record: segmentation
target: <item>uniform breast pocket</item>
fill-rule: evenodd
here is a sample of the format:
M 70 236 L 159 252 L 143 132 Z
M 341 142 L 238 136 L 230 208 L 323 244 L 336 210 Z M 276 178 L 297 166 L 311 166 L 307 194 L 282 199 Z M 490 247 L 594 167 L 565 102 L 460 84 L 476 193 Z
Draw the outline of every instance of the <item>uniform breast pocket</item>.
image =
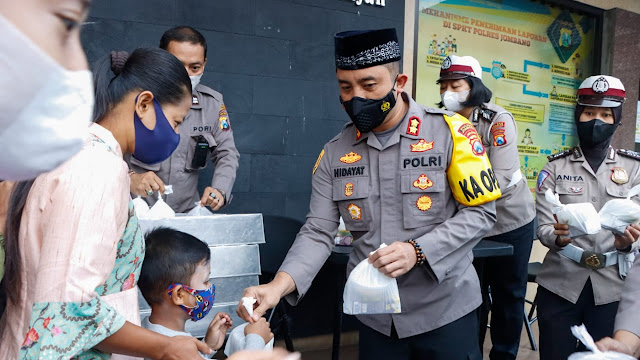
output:
M 606 185 L 606 189 L 607 193 L 610 197 L 617 198 L 626 198 L 627 195 L 630 190 L 630 187 L 628 183 L 623 185 L 619 185 L 615 183 L 611 182 L 611 183 Z
M 186 170 L 195 171 L 205 168 L 208 162 L 211 158 L 211 153 L 213 149 L 217 144 L 214 137 L 211 133 L 193 134 L 189 137 L 189 142 L 187 148 L 187 155 L 185 164 Z
M 403 206 L 403 211 L 404 227 L 408 229 L 420 227 L 444 221 L 446 217 L 444 192 L 447 184 L 444 171 L 425 171 L 423 172 L 408 172 L 401 174 L 401 187 Z
M 358 178 L 334 180 L 333 187 L 333 199 L 338 205 L 341 217 L 343 218 L 347 230 L 352 231 L 369 231 L 371 226 L 372 218 L 371 209 L 368 203 L 369 191 L 369 177 L 360 177 Z

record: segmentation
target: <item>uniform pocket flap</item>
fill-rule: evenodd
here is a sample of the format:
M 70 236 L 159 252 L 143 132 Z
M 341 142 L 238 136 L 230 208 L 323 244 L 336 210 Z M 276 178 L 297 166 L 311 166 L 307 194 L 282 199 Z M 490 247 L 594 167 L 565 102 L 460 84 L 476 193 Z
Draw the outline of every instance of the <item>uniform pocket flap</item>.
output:
M 444 191 L 446 181 L 444 172 L 432 171 L 426 171 L 422 172 L 409 172 L 401 175 L 401 191 L 403 194 L 412 193 L 435 192 L 440 192 Z
M 606 190 L 609 195 L 615 197 L 622 198 L 626 198 L 628 193 L 630 189 L 628 186 L 622 185 L 618 185 L 614 183 L 611 183 L 606 185 Z
M 367 198 L 369 194 L 369 177 L 359 177 L 361 178 L 344 179 L 338 180 L 334 180 L 333 187 L 333 201 L 341 201 L 353 199 L 360 199 Z

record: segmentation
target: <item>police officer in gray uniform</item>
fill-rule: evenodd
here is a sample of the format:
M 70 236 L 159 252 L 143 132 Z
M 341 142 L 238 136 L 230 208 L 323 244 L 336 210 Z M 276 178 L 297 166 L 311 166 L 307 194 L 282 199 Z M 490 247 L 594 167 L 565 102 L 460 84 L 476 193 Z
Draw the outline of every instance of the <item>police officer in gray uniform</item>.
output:
M 631 262 L 640 232 L 640 225 L 629 225 L 623 234 L 615 234 L 603 228 L 598 234 L 569 237 L 568 225 L 557 223 L 552 212 L 552 206 L 544 197 L 548 188 L 558 195 L 561 204 L 591 203 L 598 212 L 608 200 L 625 198 L 629 190 L 640 183 L 640 155 L 631 151 L 614 149 L 610 143 L 615 130 L 621 122 L 622 103 L 625 99 L 625 90 L 619 79 L 610 76 L 598 75 L 585 79 L 578 91 L 575 119 L 580 145 L 572 149 L 549 156 L 549 161 L 539 174 L 537 182 L 537 213 L 539 224 L 537 231 L 539 240 L 549 249 L 537 280 L 539 285 L 537 294 L 540 334 L 540 359 L 564 359 L 577 350 L 575 338 L 571 335 L 570 326 L 583 323 L 595 339 L 612 335 L 627 265 Z M 640 203 L 640 199 L 634 196 L 633 201 Z
M 236 148 L 226 107 L 221 94 L 200 83 L 206 63 L 207 44 L 202 34 L 193 28 L 186 26 L 179 26 L 165 32 L 161 38 L 160 47 L 170 52 L 182 62 L 190 75 L 193 91 L 191 109 L 183 123 L 179 125 L 180 143 L 170 158 L 158 164 L 146 164 L 132 157 L 128 161 L 131 172 L 131 193 L 141 196 L 152 206 L 156 200 L 155 191 L 164 192 L 164 184 L 173 185 L 173 194 L 165 196 L 165 201 L 175 212 L 185 212 L 193 208 L 198 201 L 204 206 L 209 206 L 216 211 L 231 201 L 231 192 L 236 176 L 239 154 Z M 210 160 L 215 164 L 215 172 L 210 184 L 201 195 L 197 193 L 198 179 L 199 172 L 204 169 Z
M 379 271 L 397 279 L 402 311 L 396 314 L 358 315 L 361 322 L 359 359 L 482 359 L 477 342 L 477 320 L 474 310 L 482 303 L 478 279 L 472 264 L 472 249 L 495 224 L 495 200 L 499 195 L 498 183 L 489 167 L 477 172 L 470 170 L 479 162 L 489 165 L 485 152 L 472 125 L 465 118 L 450 112 L 417 105 L 403 90 L 408 78 L 399 69 L 401 54 L 395 29 L 344 32 L 335 35 L 337 77 L 340 88 L 340 100 L 352 121 L 324 147 L 313 170 L 310 210 L 306 221 L 272 283 L 246 289 L 243 296 L 258 299 L 252 319 L 241 304 L 237 312 L 246 321 L 255 321 L 284 296 L 294 305 L 305 295 L 313 279 L 331 253 L 340 215 L 355 238 L 347 269 L 348 273 L 360 262 L 368 258 Z M 383 242 L 389 245 L 371 255 Z
M 615 351 L 627 354 L 632 355 L 636 358 L 640 357 L 640 263 L 640 259 L 636 259 L 632 268 L 629 271 L 623 289 L 615 321 L 615 331 L 613 338 L 607 337 L 597 342 L 598 347 L 603 351 Z
M 482 69 L 479 62 L 474 57 L 451 55 L 443 60 L 438 81 L 442 101 L 441 106 L 465 116 L 472 122 L 480 136 L 486 149 L 494 171 L 502 187 L 502 195 L 496 202 L 497 222 L 485 239 L 511 244 L 515 250 L 512 256 L 477 260 L 478 274 L 484 277 L 483 297 L 485 301 L 480 309 L 480 347 L 484 343 L 489 311 L 491 312 L 491 331 L 492 348 L 490 354 L 490 359 L 515 359 L 517 356 L 523 323 L 522 319 L 528 272 L 528 265 L 534 234 L 535 207 L 531 193 L 526 182 L 522 176 L 517 145 L 517 128 L 513 115 L 500 106 L 489 103 L 493 93 L 482 83 Z M 488 293 L 489 286 L 491 290 L 490 301 Z

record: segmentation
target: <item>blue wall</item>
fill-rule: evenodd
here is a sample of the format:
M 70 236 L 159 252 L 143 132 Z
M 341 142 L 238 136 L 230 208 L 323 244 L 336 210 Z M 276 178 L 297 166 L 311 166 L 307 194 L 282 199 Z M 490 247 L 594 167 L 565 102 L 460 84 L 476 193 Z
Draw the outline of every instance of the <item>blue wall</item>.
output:
M 283 215 L 303 220 L 306 216 L 311 188 L 311 171 L 318 154 L 326 142 L 338 133 L 348 119 L 339 104 L 333 57 L 333 34 L 344 30 L 395 27 L 402 40 L 404 15 L 404 0 L 388 0 L 385 7 L 366 5 L 356 6 L 352 0 L 110 0 L 93 2 L 89 24 L 83 28 L 83 41 L 90 63 L 112 50 L 131 50 L 140 46 L 157 46 L 163 31 L 177 25 L 190 25 L 201 31 L 208 41 L 208 62 L 202 82 L 223 94 L 241 158 L 234 190 L 234 201 L 222 212 L 233 213 L 261 212 L 266 214 Z M 210 179 L 214 167 L 210 166 L 201 175 L 201 186 Z

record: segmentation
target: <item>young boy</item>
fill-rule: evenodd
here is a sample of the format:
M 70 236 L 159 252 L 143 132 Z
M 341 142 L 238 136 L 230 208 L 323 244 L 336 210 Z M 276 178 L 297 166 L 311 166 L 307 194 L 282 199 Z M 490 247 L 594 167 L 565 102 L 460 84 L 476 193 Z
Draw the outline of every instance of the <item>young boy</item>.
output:
M 150 316 L 142 320 L 143 327 L 167 336 L 192 336 L 184 330 L 186 320 L 198 321 L 204 318 L 213 306 L 215 295 L 215 286 L 210 283 L 210 251 L 207 244 L 186 233 L 168 228 L 160 227 L 146 234 L 146 252 L 142 267 L 138 285 L 145 299 L 150 306 L 152 311 Z M 221 312 L 215 315 L 208 328 L 204 341 L 214 351 L 210 356 L 222 347 L 227 332 L 232 326 L 232 321 L 229 315 Z M 265 321 L 255 323 L 245 327 L 246 342 L 243 349 L 263 349 L 273 336 L 270 331 L 269 324 Z

